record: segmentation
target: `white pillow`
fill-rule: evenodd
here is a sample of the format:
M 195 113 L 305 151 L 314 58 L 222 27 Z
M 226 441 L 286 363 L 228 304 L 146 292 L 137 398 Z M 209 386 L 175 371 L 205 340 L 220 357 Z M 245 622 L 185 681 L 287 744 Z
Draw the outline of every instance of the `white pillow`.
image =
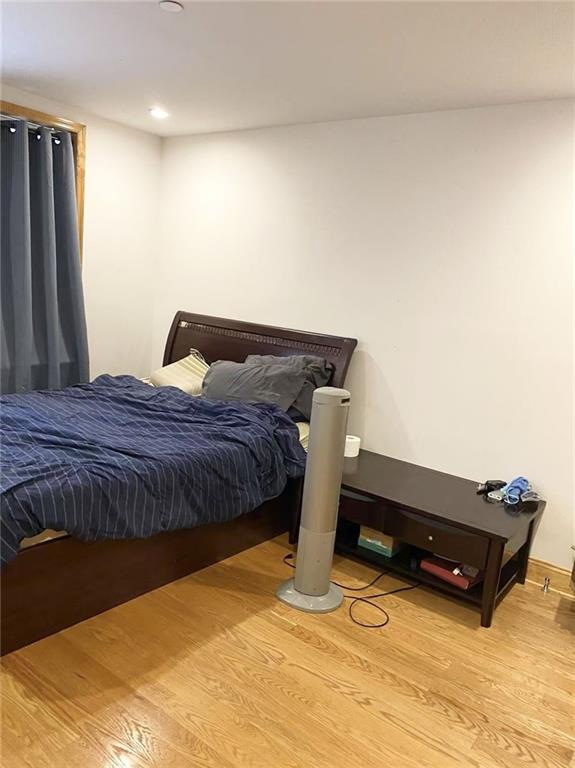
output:
M 295 422 L 298 429 L 300 442 L 302 446 L 306 452 L 308 451 L 309 441 L 310 424 L 307 422 Z
M 191 395 L 201 395 L 203 380 L 210 366 L 194 354 L 190 355 L 176 362 L 161 368 L 154 372 L 150 377 L 150 381 L 154 387 L 171 386 L 176 387 Z

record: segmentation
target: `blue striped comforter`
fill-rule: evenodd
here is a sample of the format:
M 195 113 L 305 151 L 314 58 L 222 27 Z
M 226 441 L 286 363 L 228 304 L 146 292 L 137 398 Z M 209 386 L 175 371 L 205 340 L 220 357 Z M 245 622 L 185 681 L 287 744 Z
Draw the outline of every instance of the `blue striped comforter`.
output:
M 90 384 L 60 390 L 8 395 L 0 398 L 1 443 L 0 515 L 1 557 L 3 563 L 16 555 L 21 539 L 48 529 L 63 530 L 83 540 L 147 537 L 159 532 L 230 520 L 253 509 L 282 492 L 288 478 L 303 475 L 306 455 L 299 443 L 297 428 L 281 410 L 273 405 L 218 402 L 194 398 L 175 388 L 155 389 L 132 377 L 103 375 Z

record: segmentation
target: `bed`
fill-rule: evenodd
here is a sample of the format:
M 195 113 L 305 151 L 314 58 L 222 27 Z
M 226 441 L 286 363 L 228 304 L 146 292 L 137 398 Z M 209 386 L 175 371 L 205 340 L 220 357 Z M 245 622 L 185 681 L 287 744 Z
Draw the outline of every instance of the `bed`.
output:
M 3 655 L 183 576 L 205 567 L 288 530 L 294 508 L 300 504 L 301 479 L 288 480 L 283 492 L 255 509 L 225 522 L 155 534 L 150 537 L 84 542 L 65 534 L 43 534 L 21 550 L 15 558 L 1 569 L 1 648 Z M 167 365 L 188 355 L 190 349 L 199 350 L 209 363 L 220 359 L 241 362 L 250 354 L 268 354 L 279 355 L 310 354 L 325 358 L 335 367 L 331 385 L 343 386 L 356 339 L 322 335 L 194 314 L 180 311 L 175 316 L 166 343 L 163 364 Z

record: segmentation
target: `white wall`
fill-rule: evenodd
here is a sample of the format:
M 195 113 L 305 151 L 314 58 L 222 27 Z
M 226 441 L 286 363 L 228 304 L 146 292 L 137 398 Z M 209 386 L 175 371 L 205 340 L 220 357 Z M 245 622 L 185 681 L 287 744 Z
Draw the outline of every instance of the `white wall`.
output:
M 353 395 L 351 430 L 363 436 L 367 448 L 477 480 L 526 474 L 549 500 L 533 555 L 570 568 L 573 537 L 573 347 L 572 342 L 573 104 L 564 100 L 489 108 L 318 124 L 164 140 L 162 170 L 162 257 L 154 285 L 156 313 L 153 356 L 159 358 L 173 312 L 180 309 L 357 337 L 361 341 L 347 383 Z
M 525 473 L 549 499 L 533 555 L 570 568 L 573 537 L 573 102 L 557 101 L 377 119 L 347 121 L 164 140 L 93 116 L 15 89 L 3 88 L 4 99 L 78 120 L 88 125 L 84 257 L 84 281 L 93 377 L 101 372 L 145 374 L 160 361 L 169 325 L 176 308 L 358 337 L 360 341 L 347 382 L 354 396 L 350 429 L 364 436 L 366 447 L 449 472 L 479 479 Z M 162 231 L 158 233 L 160 199 Z
M 145 375 L 162 362 L 153 359 L 150 346 L 156 261 L 158 257 L 159 189 L 161 150 L 161 138 L 110 122 L 68 106 L 51 102 L 37 96 L 3 86 L 2 99 L 81 122 L 87 125 L 83 275 L 92 377 L 103 373 Z

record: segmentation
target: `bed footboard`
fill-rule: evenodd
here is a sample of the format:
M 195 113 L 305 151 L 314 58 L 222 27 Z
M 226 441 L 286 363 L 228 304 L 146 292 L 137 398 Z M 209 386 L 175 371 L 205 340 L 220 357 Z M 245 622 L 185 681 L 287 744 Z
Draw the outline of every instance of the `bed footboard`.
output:
M 124 540 L 87 543 L 68 537 L 42 543 L 23 551 L 1 570 L 1 651 L 4 655 L 175 580 L 206 567 L 287 531 L 292 517 L 294 504 L 299 504 L 302 480 L 290 481 L 282 495 L 266 503 L 254 511 L 226 523 L 203 526 L 192 529 L 162 533 L 147 539 Z

